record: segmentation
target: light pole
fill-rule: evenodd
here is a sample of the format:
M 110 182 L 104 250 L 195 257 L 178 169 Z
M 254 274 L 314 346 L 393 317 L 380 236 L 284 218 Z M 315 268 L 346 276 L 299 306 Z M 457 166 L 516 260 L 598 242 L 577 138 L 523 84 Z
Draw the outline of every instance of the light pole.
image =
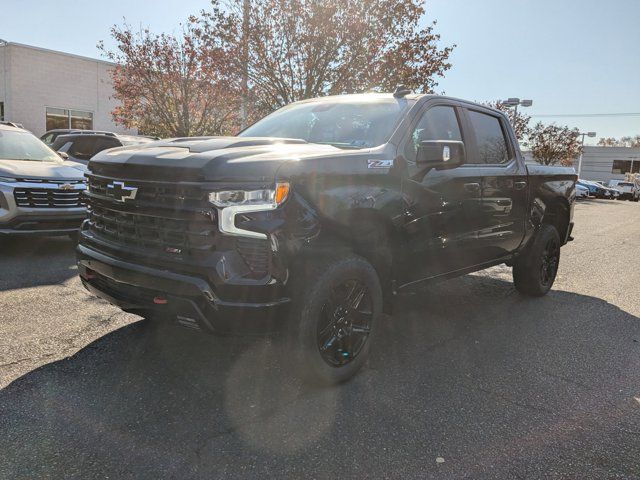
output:
M 577 136 L 581 136 L 581 150 L 579 160 L 577 173 L 579 179 L 580 178 L 582 165 L 584 145 L 585 137 L 589 137 L 592 138 L 596 137 L 597 133 L 595 132 L 589 132 L 585 133 L 581 133 Z
M 527 107 L 531 107 L 534 101 L 530 100 L 521 100 L 518 98 L 510 98 L 505 101 L 501 102 L 504 106 L 515 107 L 512 122 L 515 129 L 516 127 L 516 122 L 518 110 L 518 106 Z

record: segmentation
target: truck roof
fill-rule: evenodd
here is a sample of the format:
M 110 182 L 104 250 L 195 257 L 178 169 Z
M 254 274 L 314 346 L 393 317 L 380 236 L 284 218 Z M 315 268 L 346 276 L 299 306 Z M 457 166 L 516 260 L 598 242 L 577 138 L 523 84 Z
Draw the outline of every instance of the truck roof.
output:
M 470 105 L 476 105 L 493 111 L 497 113 L 504 114 L 501 111 L 489 106 L 459 98 L 450 96 L 433 94 L 421 94 L 411 93 L 399 98 L 394 97 L 393 93 L 381 93 L 371 92 L 369 93 L 343 94 L 337 95 L 332 95 L 301 100 L 293 103 L 312 103 L 335 102 L 343 102 L 347 103 L 356 100 L 365 100 L 373 102 L 377 100 L 392 100 L 407 99 L 415 102 L 425 97 L 445 99 Z

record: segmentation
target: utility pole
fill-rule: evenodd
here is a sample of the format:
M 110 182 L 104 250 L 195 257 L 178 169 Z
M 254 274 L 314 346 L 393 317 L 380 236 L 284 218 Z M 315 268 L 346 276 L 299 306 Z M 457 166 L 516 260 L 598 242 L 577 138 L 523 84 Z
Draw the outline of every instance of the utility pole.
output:
M 241 129 L 245 129 L 247 127 L 248 119 L 248 73 L 249 51 L 250 5 L 250 0 L 243 0 L 243 12 L 241 56 L 242 67 L 241 90 Z
M 578 166 L 577 172 L 578 178 L 580 178 L 582 165 L 583 158 L 583 154 L 585 138 L 586 137 L 594 138 L 598 134 L 595 132 L 588 132 L 586 133 L 580 133 L 579 136 L 581 136 L 581 149 Z

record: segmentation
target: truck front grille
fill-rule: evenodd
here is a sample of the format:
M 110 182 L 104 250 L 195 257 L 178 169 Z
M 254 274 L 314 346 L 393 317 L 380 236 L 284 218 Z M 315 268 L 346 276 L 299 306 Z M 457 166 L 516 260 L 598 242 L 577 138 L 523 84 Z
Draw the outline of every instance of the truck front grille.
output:
M 210 218 L 202 215 L 195 214 L 190 218 L 174 218 L 120 211 L 103 206 L 94 204 L 89 210 L 89 228 L 98 237 L 119 245 L 143 249 L 176 257 L 182 257 L 210 251 L 213 247 L 215 225 Z
M 167 208 L 175 210 L 188 210 L 201 208 L 206 201 L 206 194 L 198 185 L 179 185 L 173 184 L 165 185 L 147 182 L 111 179 L 109 178 L 88 175 L 89 183 L 89 192 L 104 199 L 114 201 L 119 201 L 114 195 L 114 191 L 111 187 L 116 183 L 122 183 L 127 187 L 136 189 L 135 204 L 142 207 L 163 208 Z
M 83 206 L 82 190 L 72 190 L 39 188 L 16 188 L 14 191 L 14 198 L 17 206 L 21 207 L 38 208 L 75 208 Z

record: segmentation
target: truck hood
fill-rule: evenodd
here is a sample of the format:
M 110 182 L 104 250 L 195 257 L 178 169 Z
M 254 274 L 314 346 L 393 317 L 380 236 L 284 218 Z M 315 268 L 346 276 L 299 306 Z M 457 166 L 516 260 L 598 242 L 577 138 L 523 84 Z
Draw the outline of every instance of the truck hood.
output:
M 57 180 L 82 180 L 84 175 L 83 166 L 74 162 L 68 161 L 53 162 L 12 160 L 8 160 L 0 159 L 0 177 L 19 178 L 27 178 Z
M 324 157 L 336 157 L 364 151 L 350 151 L 327 145 L 311 144 L 301 140 L 288 139 L 240 137 L 210 137 L 208 138 L 189 138 L 155 142 L 144 145 L 116 148 L 101 152 L 92 158 L 88 166 L 91 173 L 115 178 L 145 180 L 176 181 L 273 181 L 280 166 L 287 162 L 297 162 Z

